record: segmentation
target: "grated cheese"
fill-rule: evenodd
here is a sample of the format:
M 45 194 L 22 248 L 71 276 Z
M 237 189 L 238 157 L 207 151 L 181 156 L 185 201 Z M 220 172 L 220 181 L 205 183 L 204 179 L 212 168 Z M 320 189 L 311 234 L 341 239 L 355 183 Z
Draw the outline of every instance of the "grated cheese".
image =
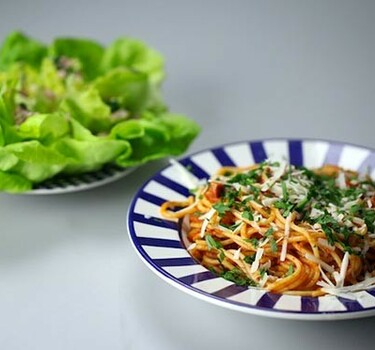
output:
M 251 270 L 250 271 L 251 273 L 255 273 L 258 269 L 259 268 L 260 260 L 264 252 L 264 249 L 262 248 L 257 248 L 255 259 L 251 266 Z
M 335 272 L 334 271 L 334 268 L 312 254 L 308 253 L 305 253 L 305 257 L 309 260 L 314 262 L 318 264 L 327 271 L 331 273 Z
M 318 241 L 318 245 L 320 245 L 320 246 L 328 249 L 332 251 L 336 250 L 335 249 L 335 246 L 331 245 L 328 241 L 327 239 L 322 238 L 318 238 L 317 243 Z
M 201 216 L 200 219 L 202 218 L 203 222 L 201 227 L 200 236 L 202 239 L 205 235 L 205 233 L 208 225 L 211 219 L 216 212 L 217 211 L 213 208 L 211 208 L 209 212 L 208 212 L 204 215 Z
M 195 243 L 193 243 L 191 244 L 187 247 L 188 252 L 189 251 L 190 251 L 196 248 L 197 244 Z
M 280 261 L 285 261 L 287 250 L 288 241 L 290 230 L 290 226 L 291 218 L 292 214 L 290 212 L 288 216 L 286 219 L 285 223 L 284 236 L 284 240 L 283 240 L 281 252 L 280 257 Z
M 374 287 L 375 285 L 375 277 L 369 277 L 371 278 L 367 278 L 363 281 L 355 284 L 354 285 L 346 286 L 339 288 L 332 286 L 321 281 L 317 282 L 318 286 L 322 286 L 322 289 L 325 293 L 337 296 L 340 296 L 345 298 L 354 300 L 358 299 L 358 295 L 354 294 L 356 292 L 367 290 Z
M 268 280 L 268 275 L 269 274 L 265 273 L 264 274 L 260 281 L 259 282 L 259 287 L 262 288 L 263 288 Z
M 347 271 L 349 263 L 349 253 L 347 252 L 345 252 L 341 265 L 340 270 L 340 283 L 336 285 L 336 286 L 340 288 L 343 287 Z
M 233 255 L 233 259 L 235 260 L 239 260 L 240 257 L 241 247 L 238 249 L 237 249 Z
M 340 171 L 336 179 L 336 182 L 339 188 L 343 189 L 347 188 L 346 183 L 345 173 L 341 171 Z

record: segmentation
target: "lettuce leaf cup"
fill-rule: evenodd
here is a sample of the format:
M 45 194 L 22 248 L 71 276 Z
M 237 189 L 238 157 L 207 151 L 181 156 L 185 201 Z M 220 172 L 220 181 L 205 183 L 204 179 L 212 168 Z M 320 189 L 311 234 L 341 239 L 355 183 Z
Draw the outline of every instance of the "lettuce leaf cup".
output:
M 170 113 L 161 96 L 161 84 L 165 77 L 163 56 L 140 41 L 125 37 L 117 39 L 106 48 L 92 40 L 73 38 L 57 38 L 48 46 L 19 32 L 14 32 L 6 38 L 0 50 L 0 191 L 13 192 L 31 191 L 38 184 L 59 174 L 76 174 L 95 171 L 110 163 L 122 167 L 133 167 L 149 161 L 169 156 L 176 156 L 185 152 L 200 130 L 196 122 L 182 115 Z

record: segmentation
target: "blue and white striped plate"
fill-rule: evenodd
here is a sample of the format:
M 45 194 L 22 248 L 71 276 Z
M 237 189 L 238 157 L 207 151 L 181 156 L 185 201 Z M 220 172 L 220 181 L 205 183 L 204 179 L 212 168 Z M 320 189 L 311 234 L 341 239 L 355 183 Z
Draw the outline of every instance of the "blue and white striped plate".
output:
M 249 313 L 281 318 L 313 320 L 330 320 L 356 318 L 375 315 L 375 288 L 367 291 L 356 292 L 356 300 L 333 296 L 325 296 L 317 298 L 281 295 L 254 288 L 241 287 L 215 275 L 192 259 L 185 246 L 180 222 L 167 220 L 160 215 L 160 205 L 167 200 L 183 200 L 189 193 L 188 186 L 175 165 L 169 165 L 146 182 L 134 198 L 128 212 L 128 229 L 132 243 L 142 259 L 150 269 L 166 281 L 185 292 L 212 303 L 232 309 Z M 326 163 L 338 165 L 348 169 L 363 171 L 370 169 L 371 177 L 375 177 L 375 151 L 367 148 L 343 143 L 319 140 L 281 139 L 266 140 L 234 143 L 202 151 L 180 160 L 181 164 L 188 168 L 198 179 L 207 178 L 222 166 L 244 166 L 260 162 L 270 157 L 272 160 L 285 159 L 294 164 L 309 167 L 319 167 Z
M 59 175 L 45 181 L 37 185 L 30 191 L 23 194 L 36 195 L 42 195 L 59 194 L 82 191 L 101 186 L 115 181 L 127 175 L 137 167 L 127 168 L 123 168 L 113 165 L 107 165 L 98 171 L 72 175 Z

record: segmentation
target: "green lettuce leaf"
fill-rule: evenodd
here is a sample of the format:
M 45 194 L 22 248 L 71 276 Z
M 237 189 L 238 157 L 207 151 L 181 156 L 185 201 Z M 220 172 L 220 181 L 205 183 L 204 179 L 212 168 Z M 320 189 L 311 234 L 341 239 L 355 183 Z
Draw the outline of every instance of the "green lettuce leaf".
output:
M 199 126 L 191 120 L 181 115 L 167 113 L 156 117 L 150 113 L 143 115 L 143 119 L 126 121 L 118 124 L 111 130 L 111 138 L 118 139 L 128 140 L 132 149 L 131 155 L 126 157 L 122 155 L 117 158 L 117 164 L 124 166 L 131 166 L 171 155 L 177 155 L 183 153 L 187 148 L 193 139 L 196 137 L 200 130 Z
M 0 171 L 7 171 L 11 169 L 18 163 L 18 159 L 15 155 L 8 151 L 4 148 L 0 148 Z
M 105 132 L 109 130 L 112 124 L 110 116 L 111 111 L 109 106 L 104 103 L 100 97 L 97 89 L 92 87 L 87 90 L 82 92 L 78 92 L 66 98 L 61 107 L 62 110 L 70 113 L 70 116 L 80 122 L 85 127 L 95 133 Z
M 19 175 L 0 171 L 0 191 L 5 191 L 11 193 L 20 193 L 28 191 L 32 189 L 32 182 Z
M 0 147 L 4 146 L 5 144 L 5 138 L 2 125 L 0 123 Z
M 1 128 L 0 135 L 0 147 L 3 146 L 17 142 L 21 142 L 22 138 L 18 133 L 14 125 L 11 125 L 5 121 L 0 119 L 0 130 Z
M 100 74 L 100 63 L 102 59 L 104 53 L 104 49 L 101 45 L 94 41 L 86 39 L 68 38 L 57 38 L 52 44 L 50 48 L 49 53 L 52 57 L 58 57 L 62 56 L 67 57 L 74 58 L 78 60 L 81 66 L 83 74 L 85 79 L 89 80 L 93 79 Z
M 8 69 L 11 65 L 17 62 L 22 62 L 34 67 L 39 67 L 43 58 L 47 55 L 47 49 L 45 45 L 36 40 L 30 38 L 20 32 L 14 32 L 7 37 L 4 42 L 0 50 L 0 70 L 4 70 Z
M 87 39 L 57 38 L 51 45 L 47 46 L 19 32 L 14 32 L 6 38 L 0 50 L 0 180 L 0 190 L 17 192 L 30 189 L 31 184 L 36 184 L 61 173 L 73 174 L 97 170 L 107 164 L 117 164 L 124 167 L 133 166 L 155 159 L 183 153 L 199 132 L 197 124 L 185 117 L 167 112 L 167 107 L 162 98 L 160 86 L 165 75 L 163 56 L 140 41 L 128 38 L 119 38 L 105 49 L 101 44 Z
M 96 79 L 93 83 L 95 88 L 98 90 L 101 97 L 104 101 L 109 101 L 114 100 L 119 104 L 119 108 L 126 109 L 134 114 L 143 111 L 150 102 L 150 88 L 147 75 L 124 68 L 119 67 Z
M 120 38 L 111 44 L 106 50 L 103 56 L 101 67 L 103 72 L 109 71 L 115 68 L 122 67 L 129 68 L 135 71 L 145 73 L 149 78 L 152 83 L 159 83 L 165 78 L 164 65 L 164 61 L 160 53 L 144 44 L 143 42 L 126 37 L 124 38 Z
M 117 157 L 121 155 L 128 156 L 131 152 L 130 144 L 124 140 L 115 140 L 105 137 L 100 137 L 93 135 L 90 131 L 75 120 L 71 120 L 71 125 L 72 137 L 61 139 L 55 143 L 54 148 L 60 153 L 67 157 L 70 161 L 64 170 L 64 173 L 70 173 L 68 174 L 92 171 L 99 169 L 105 164 L 110 163 L 114 163 Z
M 0 121 L 5 121 L 8 123 L 13 124 L 14 120 L 13 116 L 14 110 L 14 97 L 15 93 L 14 92 L 16 81 L 13 77 L 9 77 L 4 73 L 0 72 Z
M 33 182 L 40 182 L 55 175 L 60 172 L 70 163 L 69 159 L 55 150 L 44 146 L 39 142 L 34 140 L 32 141 L 27 141 L 8 145 L 4 147 L 5 150 L 18 158 L 17 164 L 11 168 L 11 172 L 19 175 Z
M 49 144 L 66 135 L 70 132 L 70 128 L 69 124 L 67 120 L 63 115 L 56 113 L 52 114 L 35 114 L 25 120 L 19 127 L 19 133 L 22 138 L 28 140 L 39 140 L 45 144 Z
M 126 158 L 130 154 L 131 150 L 129 143 L 126 141 L 119 141 L 97 138 L 96 140 L 90 141 L 81 141 L 73 139 L 63 139 L 57 142 L 55 146 L 56 150 L 68 157 L 72 160 L 64 170 L 64 173 L 73 174 L 73 173 L 94 171 L 100 169 L 105 164 L 114 162 L 116 158 L 123 154 Z

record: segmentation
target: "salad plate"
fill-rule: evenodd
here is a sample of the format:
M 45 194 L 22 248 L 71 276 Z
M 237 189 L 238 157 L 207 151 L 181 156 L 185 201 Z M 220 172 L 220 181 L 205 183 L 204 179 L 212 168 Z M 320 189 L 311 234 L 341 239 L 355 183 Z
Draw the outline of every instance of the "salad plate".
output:
M 75 192 L 92 189 L 104 185 L 108 184 L 128 175 L 136 169 L 136 167 L 127 168 L 123 168 L 113 165 L 108 165 L 97 171 L 73 175 L 60 175 L 36 185 L 33 190 L 23 193 L 29 195 L 42 195 L 59 194 Z
M 164 59 L 163 55 L 140 40 L 123 36 L 105 46 L 92 39 L 73 37 L 56 37 L 49 43 L 45 43 L 23 33 L 17 31 L 9 34 L 0 46 L 0 192 L 17 193 L 47 194 L 76 191 L 102 185 L 125 175 L 135 167 L 156 159 L 183 154 L 201 130 L 194 120 L 170 110 L 161 93 L 161 85 L 165 77 Z M 112 167 L 115 163 L 119 168 Z
M 194 260 L 187 249 L 188 243 L 185 235 L 183 221 L 175 219 L 167 219 L 160 214 L 160 206 L 167 201 L 181 201 L 190 195 L 191 184 L 189 182 L 193 177 L 196 181 L 207 179 L 223 166 L 246 166 L 261 162 L 267 159 L 284 160 L 294 165 L 316 168 L 326 164 L 331 164 L 363 173 L 367 172 L 373 179 L 375 175 L 375 151 L 366 147 L 332 141 L 309 139 L 285 139 L 281 138 L 238 142 L 207 149 L 173 162 L 150 178 L 137 192 L 129 208 L 127 219 L 128 231 L 132 244 L 143 262 L 157 275 L 175 287 L 193 296 L 222 307 L 247 313 L 278 318 L 306 320 L 329 320 L 361 318 L 375 315 L 375 288 L 352 292 L 349 298 L 342 295 L 328 295 L 316 297 L 298 296 L 272 293 L 260 288 L 239 286 L 214 274 Z M 190 180 L 181 170 L 181 165 L 191 173 Z

